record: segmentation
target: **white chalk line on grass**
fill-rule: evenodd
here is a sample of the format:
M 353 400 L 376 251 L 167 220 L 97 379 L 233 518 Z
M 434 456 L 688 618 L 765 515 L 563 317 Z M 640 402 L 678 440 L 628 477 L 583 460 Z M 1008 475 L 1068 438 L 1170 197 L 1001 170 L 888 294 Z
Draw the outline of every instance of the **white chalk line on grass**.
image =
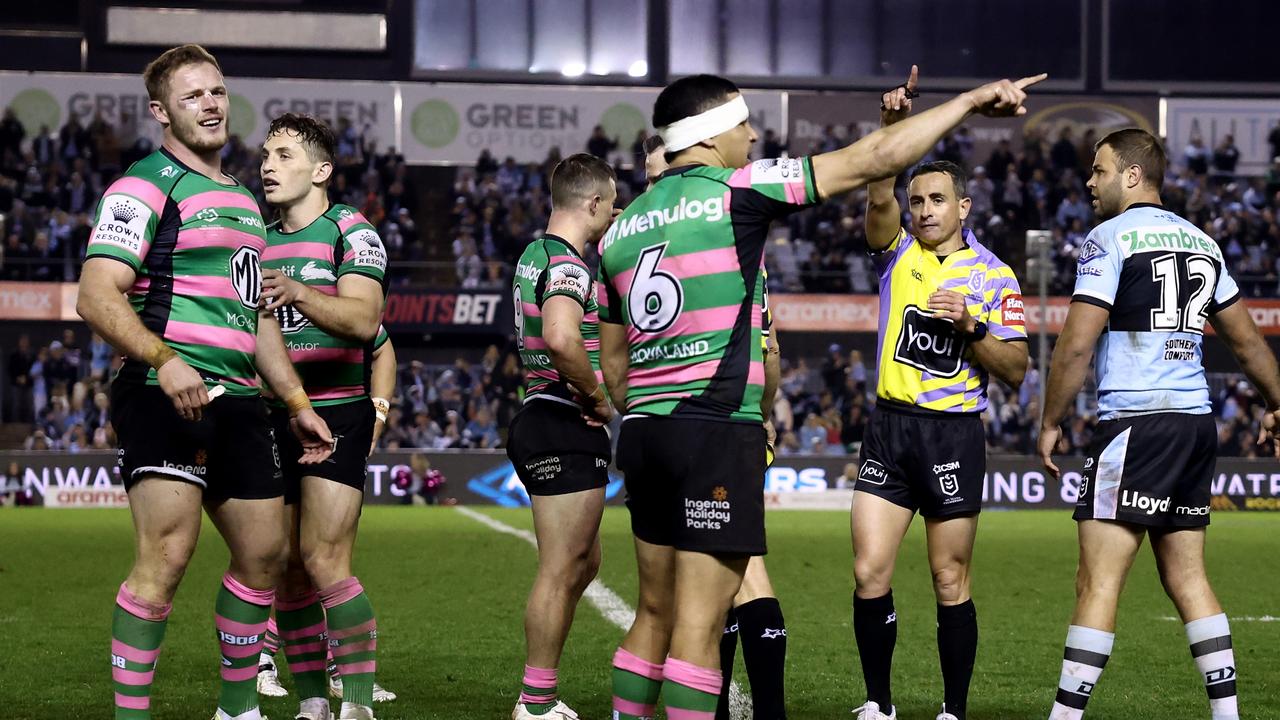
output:
M 1265 623 L 1280 622 L 1280 616 L 1263 615 L 1261 616 L 1243 616 L 1229 617 L 1228 622 L 1258 622 Z M 1173 621 L 1182 622 L 1181 618 L 1172 616 L 1161 616 L 1160 619 L 1167 621 Z
M 584 596 L 591 605 L 597 609 L 604 618 L 617 627 L 625 631 L 629 629 L 635 620 L 635 611 L 620 596 L 596 578 L 587 587 Z M 533 532 L 513 527 L 480 512 L 459 505 L 453 507 L 456 511 L 500 533 L 511 535 L 524 540 L 536 549 L 537 541 Z M 744 693 L 736 681 L 731 683 L 730 692 L 730 707 L 731 715 L 734 720 L 744 720 L 750 717 L 751 705 L 750 697 Z

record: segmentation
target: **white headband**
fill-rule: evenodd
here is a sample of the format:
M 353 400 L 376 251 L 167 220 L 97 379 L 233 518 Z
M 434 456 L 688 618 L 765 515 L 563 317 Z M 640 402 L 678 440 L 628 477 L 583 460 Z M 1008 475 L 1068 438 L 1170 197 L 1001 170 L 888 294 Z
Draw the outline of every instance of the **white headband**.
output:
M 663 138 L 666 152 L 673 153 L 687 148 L 734 128 L 749 118 L 749 110 L 743 97 L 739 95 L 733 99 L 721 105 L 696 115 L 684 118 L 658 130 L 659 135 Z

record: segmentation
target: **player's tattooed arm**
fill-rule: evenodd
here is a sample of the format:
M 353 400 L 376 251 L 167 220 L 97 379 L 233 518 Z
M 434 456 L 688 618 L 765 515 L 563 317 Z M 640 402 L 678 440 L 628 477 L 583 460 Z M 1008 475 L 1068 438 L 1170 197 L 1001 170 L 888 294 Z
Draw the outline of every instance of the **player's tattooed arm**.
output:
M 901 228 L 901 211 L 894 193 L 896 179 L 896 175 L 869 183 L 866 217 L 866 233 L 868 249 L 874 251 L 882 250 L 891 244 Z M 881 101 L 881 127 L 887 127 L 909 117 L 912 107 L 912 98 L 916 97 L 918 78 L 918 68 L 913 64 L 910 76 L 904 84 L 883 93 Z
M 337 296 L 327 295 L 289 277 L 278 270 L 264 269 L 260 305 L 272 311 L 289 304 L 319 328 L 333 335 L 365 342 L 375 339 L 380 324 L 383 305 L 383 294 L 381 284 L 370 277 L 353 273 L 343 275 L 337 280 Z
M 812 161 L 818 191 L 823 198 L 840 195 L 879 179 L 895 176 L 916 162 L 949 132 L 974 113 L 996 117 L 1023 115 L 1027 110 L 1022 104 L 1027 96 L 1025 89 L 1045 79 L 1047 75 L 1041 74 L 1020 79 L 1016 81 L 1000 80 L 961 94 L 938 106 L 879 130 L 842 149 L 814 156 Z
M 202 408 L 209 403 L 207 389 L 200 375 L 157 336 L 146 328 L 123 295 L 136 281 L 136 273 L 131 267 L 115 260 L 103 257 L 90 257 L 83 265 L 76 310 L 92 329 L 109 342 L 116 350 L 133 359 L 145 362 L 156 369 L 158 382 L 181 416 L 189 420 L 200 420 Z
M 1066 416 L 1085 382 L 1095 345 L 1110 316 L 1109 310 L 1085 302 L 1073 302 L 1063 329 L 1056 343 L 1050 365 L 1038 445 L 1040 456 L 1045 466 L 1056 478 L 1060 470 L 1053 464 L 1051 456 L 1061 434 L 1060 424 Z
M 601 368 L 605 379 L 605 383 L 614 406 L 620 411 L 626 411 L 627 379 L 629 364 L 625 325 L 602 321 L 599 327 L 601 346 L 600 354 Z

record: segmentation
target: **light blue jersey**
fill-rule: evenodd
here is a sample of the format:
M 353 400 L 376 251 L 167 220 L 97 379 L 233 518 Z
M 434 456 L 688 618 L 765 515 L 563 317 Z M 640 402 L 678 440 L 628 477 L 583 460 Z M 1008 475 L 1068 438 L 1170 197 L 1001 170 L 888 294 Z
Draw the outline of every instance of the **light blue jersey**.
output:
M 1073 301 L 1089 303 L 1111 311 L 1109 321 L 1097 344 L 1095 360 L 1098 389 L 1099 420 L 1162 412 L 1205 414 L 1212 410 L 1202 362 L 1202 342 L 1206 319 L 1240 299 L 1239 289 L 1225 267 L 1222 253 L 1216 242 L 1188 221 L 1157 205 L 1140 203 L 1095 228 L 1080 251 Z

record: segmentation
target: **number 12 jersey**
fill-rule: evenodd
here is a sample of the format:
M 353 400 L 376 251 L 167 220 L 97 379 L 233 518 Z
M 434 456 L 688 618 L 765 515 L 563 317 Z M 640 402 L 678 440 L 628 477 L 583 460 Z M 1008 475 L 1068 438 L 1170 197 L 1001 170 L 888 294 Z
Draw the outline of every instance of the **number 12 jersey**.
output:
M 1238 287 L 1227 271 L 1220 248 L 1215 241 L 1185 219 L 1155 204 L 1139 203 L 1096 227 L 1080 250 L 1073 301 L 1089 303 L 1111 311 L 1109 321 L 1097 344 L 1095 363 L 1098 386 L 1099 420 L 1160 412 L 1207 413 L 1212 409 L 1202 362 L 1202 343 L 1206 319 L 1241 299 Z

